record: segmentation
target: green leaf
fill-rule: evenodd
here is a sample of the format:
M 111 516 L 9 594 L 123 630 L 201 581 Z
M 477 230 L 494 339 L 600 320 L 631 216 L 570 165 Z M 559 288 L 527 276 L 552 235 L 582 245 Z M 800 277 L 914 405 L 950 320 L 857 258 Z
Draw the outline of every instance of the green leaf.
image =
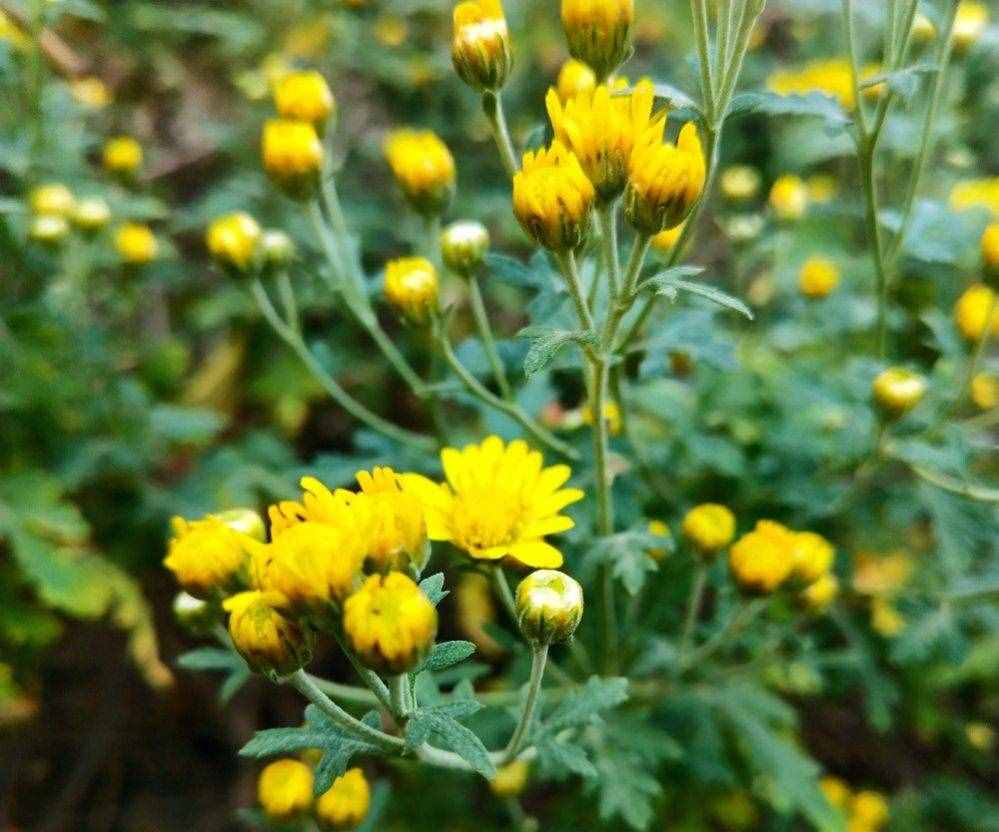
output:
M 595 345 L 595 338 L 592 334 L 574 330 L 554 329 L 537 326 L 531 326 L 520 331 L 517 337 L 524 337 L 533 339 L 524 362 L 524 372 L 526 377 L 530 378 L 545 369 L 563 347 L 570 343 L 586 344 Z
M 834 98 L 818 92 L 813 92 L 806 95 L 781 95 L 771 91 L 742 93 L 733 98 L 729 107 L 729 115 L 760 114 L 771 116 L 793 116 L 814 117 L 823 119 L 830 132 L 838 132 L 845 129 L 853 120 Z
M 650 288 L 657 294 L 667 297 L 671 302 L 675 302 L 680 291 L 685 291 L 705 298 L 723 307 L 736 311 L 750 320 L 754 319 L 753 313 L 744 302 L 712 286 L 706 284 L 684 280 L 671 275 L 677 269 L 672 269 L 649 278 L 642 286 L 642 290 Z
M 443 589 L 445 578 L 443 572 L 439 572 L 422 580 L 419 585 L 422 591 L 435 607 L 450 593 Z
M 599 816 L 606 821 L 619 816 L 634 830 L 646 830 L 654 817 L 653 800 L 661 794 L 662 789 L 657 779 L 651 775 L 629 755 L 607 751 L 601 755 L 597 763 L 599 790 Z
M 859 83 L 860 89 L 864 90 L 873 88 L 881 84 L 886 84 L 891 91 L 904 103 L 908 104 L 919 88 L 921 75 L 936 72 L 937 68 L 936 64 L 921 63 L 889 72 L 880 73 L 864 80 Z
M 459 663 L 473 655 L 476 651 L 476 647 L 472 642 L 460 640 L 436 643 L 424 664 L 420 669 L 434 671 L 440 671 Z
M 420 709 L 409 717 L 406 730 L 407 743 L 414 747 L 422 744 L 433 737 L 444 747 L 453 751 L 468 763 L 476 771 L 488 779 L 495 775 L 495 768 L 483 743 L 472 731 L 456 720 L 472 715 L 482 708 L 481 704 L 473 700 L 463 700 Z
M 542 274 L 517 260 L 507 256 L 494 253 L 488 253 L 485 258 L 484 263 L 493 278 L 515 287 L 537 289 L 546 284 L 547 274 Z
M 651 276 L 640 282 L 635 291 L 636 295 L 648 289 L 657 291 L 663 283 L 667 283 L 671 281 L 696 276 L 704 272 L 704 268 L 690 265 L 680 265 L 663 270 Z
M 688 109 L 700 113 L 700 106 L 692 97 L 673 85 L 662 82 L 657 82 L 653 85 L 655 97 L 664 100 L 668 105 L 670 109 Z
M 621 677 L 601 677 L 593 676 L 582 686 L 565 697 L 543 723 L 539 736 L 548 737 L 554 736 L 566 728 L 591 724 L 599 720 L 601 712 L 617 707 L 628 699 L 628 679 Z
M 597 776 L 597 770 L 588 757 L 584 749 L 578 745 L 567 742 L 560 742 L 553 739 L 545 739 L 537 743 L 538 762 L 543 774 L 558 780 L 563 780 L 573 773 L 586 778 L 593 778 Z
M 188 670 L 201 670 L 232 671 L 246 666 L 245 661 L 238 654 L 226 649 L 210 647 L 202 647 L 183 654 L 176 659 L 177 666 Z
M 615 578 L 619 579 L 630 594 L 635 595 L 642 589 L 648 574 L 658 570 L 658 565 L 647 552 L 655 547 L 670 546 L 669 538 L 663 538 L 650 534 L 644 529 L 634 529 L 597 539 L 586 560 L 584 572 L 591 572 L 600 562 L 609 565 Z

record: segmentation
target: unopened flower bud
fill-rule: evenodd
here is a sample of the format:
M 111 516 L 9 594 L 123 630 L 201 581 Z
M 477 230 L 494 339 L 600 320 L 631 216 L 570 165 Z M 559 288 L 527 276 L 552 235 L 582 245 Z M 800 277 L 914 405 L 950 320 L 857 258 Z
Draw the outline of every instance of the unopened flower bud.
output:
M 246 558 L 244 540 L 263 539 L 263 523 L 257 513 L 247 509 L 237 509 L 207 516 L 191 522 L 178 517 L 172 519 L 173 536 L 169 543 L 168 552 L 163 564 L 173 572 L 178 582 L 186 591 L 199 598 L 206 598 L 236 588 L 239 584 Z
M 485 226 L 476 221 L 463 220 L 455 222 L 446 227 L 440 236 L 441 253 L 444 264 L 451 270 L 462 276 L 467 276 L 474 272 L 482 262 L 488 250 L 490 243 L 489 233 Z
M 556 139 L 549 148 L 523 154 L 523 167 L 513 176 L 513 205 L 515 215 L 523 228 L 539 245 L 557 252 L 573 250 L 581 245 L 589 228 L 592 209 L 596 198 L 594 186 L 586 176 L 577 157 Z
M 432 216 L 442 213 L 452 200 L 455 184 L 455 166 L 452 154 L 442 140 L 433 132 L 402 129 L 391 132 L 385 140 L 384 152 L 395 179 L 409 203 L 420 214 Z
M 265 123 L 262 141 L 262 155 L 264 168 L 273 181 L 287 194 L 293 198 L 306 199 L 312 196 L 317 185 L 324 157 L 324 150 L 315 127 L 311 122 L 282 119 L 271 119 Z
M 534 571 L 519 583 L 516 593 L 516 607 L 520 629 L 528 640 L 542 644 L 565 641 L 573 635 L 581 620 L 584 609 L 583 591 L 579 583 L 565 573 L 555 570 L 543 569 Z
M 71 215 L 75 207 L 75 199 L 69 188 L 60 183 L 50 183 L 36 188 L 30 192 L 28 199 L 31 210 L 36 214 L 43 215 L 59 216 L 65 218 Z
M 689 122 L 681 129 L 675 146 L 658 140 L 651 132 L 645 135 L 653 139 L 636 146 L 631 156 L 629 178 L 624 200 L 625 214 L 631 224 L 642 234 L 653 235 L 682 223 L 700 198 L 705 184 L 706 172 L 704 157 L 696 126 Z
M 63 216 L 43 214 L 33 218 L 29 228 L 29 237 L 36 242 L 49 246 L 57 246 L 65 240 L 70 230 L 69 224 Z
M 806 298 L 819 299 L 826 297 L 838 286 L 840 277 L 838 268 L 835 263 L 825 258 L 819 257 L 811 257 L 803 265 L 799 273 L 799 290 Z
M 231 273 L 244 274 L 255 271 L 260 258 L 259 244 L 262 232 L 256 220 L 248 214 L 240 211 L 219 217 L 210 224 L 205 237 L 206 246 L 213 259 L 221 266 Z
M 370 805 L 370 787 L 362 769 L 354 767 L 335 779 L 331 786 L 316 802 L 315 813 L 322 826 L 335 832 L 354 829 L 366 819 Z
M 102 229 L 110 222 L 111 216 L 110 208 L 104 200 L 99 198 L 87 198 L 80 201 L 76 206 L 72 214 L 73 223 L 81 230 L 88 233 L 94 233 Z
M 791 574 L 794 567 L 794 533 L 781 524 L 770 520 L 760 520 L 753 530 L 743 535 L 732 545 L 729 555 L 730 571 L 742 590 L 748 594 L 765 594 L 775 591 Z
M 591 68 L 583 62 L 573 59 L 569 59 L 562 65 L 557 78 L 556 87 L 559 98 L 565 103 L 576 95 L 594 90 L 597 84 L 596 76 Z
M 480 92 L 499 90 L 507 80 L 512 64 L 512 51 L 508 29 L 500 0 L 465 0 L 454 7 L 453 18 L 452 58 L 456 72 L 465 83 Z
M 369 577 L 361 588 L 346 600 L 343 610 L 343 629 L 351 648 L 365 666 L 382 673 L 402 674 L 416 667 L 432 647 L 437 631 L 437 611 L 414 581 L 400 571 Z
M 632 50 L 631 37 L 634 14 L 634 0 L 561 0 L 561 18 L 571 56 L 590 66 L 599 80 L 606 79 L 628 58 Z
M 143 153 L 141 145 L 134 138 L 127 136 L 120 136 L 111 139 L 105 144 L 102 153 L 102 162 L 104 167 L 108 172 L 124 176 L 133 176 L 141 166 L 143 161 Z
M 324 77 L 317 71 L 301 71 L 287 74 L 276 83 L 274 89 L 275 106 L 282 119 L 312 123 L 321 134 L 335 109 L 335 99 Z
M 285 232 L 277 229 L 269 229 L 264 231 L 260 241 L 260 247 L 265 264 L 272 269 L 279 270 L 287 267 L 293 262 L 297 254 L 294 242 Z
M 959 298 L 954 307 L 954 321 L 963 337 L 970 342 L 979 342 L 988 328 L 993 336 L 999 335 L 999 301 L 994 290 L 983 283 L 975 283 L 968 287 Z
M 769 202 L 772 209 L 777 218 L 782 221 L 794 221 L 802 218 L 807 210 L 808 202 L 808 194 L 807 187 L 799 176 L 788 174 L 780 177 L 774 182 L 769 195 Z
M 955 53 L 959 55 L 965 53 L 978 42 L 988 25 L 989 14 L 987 6 L 983 3 L 975 0 L 961 0 L 958 5 L 957 11 L 953 26 L 953 45 Z
M 429 319 L 431 311 L 436 308 L 438 296 L 438 282 L 436 270 L 431 262 L 421 257 L 404 257 L 390 261 L 386 264 L 385 277 L 385 295 L 390 304 L 407 320 L 415 324 L 423 324 Z
M 839 582 L 835 575 L 826 573 L 810 584 L 800 593 L 800 599 L 808 609 L 814 612 L 823 612 L 830 606 L 837 596 L 839 591 Z
M 257 785 L 259 803 L 267 817 L 276 821 L 287 821 L 305 813 L 312 806 L 314 777 L 312 769 L 306 764 L 298 760 L 287 758 L 270 763 L 261 773 Z
M 682 532 L 703 557 L 712 557 L 732 541 L 736 528 L 735 515 L 725 506 L 713 503 L 705 503 L 696 506 L 686 513 L 682 523 Z
M 901 418 L 919 404 L 926 392 L 926 380 L 920 375 L 902 367 L 893 367 L 885 370 L 874 380 L 872 388 L 875 402 L 885 417 L 892 420 Z
M 495 775 L 489 782 L 490 789 L 497 797 L 516 797 L 522 792 L 527 783 L 531 765 L 525 760 L 517 759 L 508 764 L 497 769 Z
M 311 657 L 311 641 L 308 632 L 285 613 L 287 601 L 279 592 L 251 590 L 227 598 L 223 603 L 224 610 L 229 613 L 228 629 L 234 645 L 253 671 L 274 679 L 290 675 L 307 663 Z
M 115 235 L 115 247 L 122 261 L 130 266 L 140 266 L 152 262 L 156 257 L 159 251 L 159 245 L 154 233 L 146 224 L 130 222 L 119 227 Z

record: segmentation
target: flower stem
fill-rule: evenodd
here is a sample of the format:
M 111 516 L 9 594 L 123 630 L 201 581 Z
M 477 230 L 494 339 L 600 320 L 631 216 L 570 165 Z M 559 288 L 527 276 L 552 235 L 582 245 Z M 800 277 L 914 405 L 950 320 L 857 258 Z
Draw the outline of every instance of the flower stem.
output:
M 620 264 L 618 256 L 617 215 L 618 201 L 614 200 L 599 208 L 596 214 L 597 223 L 601 236 L 605 266 L 608 276 L 610 290 L 612 298 L 619 291 L 620 281 Z
M 758 598 L 748 602 L 742 603 L 717 633 L 700 647 L 689 654 L 686 661 L 680 667 L 681 671 L 685 671 L 702 663 L 708 658 L 712 656 L 730 640 L 740 633 L 760 614 L 765 610 L 770 598 Z
M 390 687 L 391 697 L 392 712 L 396 717 L 404 719 L 411 711 L 410 694 L 410 684 L 409 675 L 404 673 L 396 676 L 392 678 Z
M 512 400 L 512 390 L 508 381 L 502 361 L 499 355 L 492 329 L 484 302 L 480 284 L 476 273 L 468 274 L 469 295 L 470 303 L 481 340 L 503 400 Z
M 688 651 L 693 636 L 697 618 L 702 602 L 708 574 L 708 566 L 699 558 L 696 565 L 683 628 L 678 650 L 679 661 L 681 666 Z
M 507 173 L 511 178 L 518 171 L 520 166 L 508 131 L 502 100 L 499 93 L 487 92 L 482 95 L 482 107 L 489 121 L 503 165 Z
M 391 754 L 401 754 L 405 748 L 404 740 L 385 733 L 362 722 L 345 711 L 328 697 L 304 670 L 299 669 L 286 680 L 308 699 L 338 726 L 359 739 Z
M 522 714 L 508 745 L 502 756 L 502 764 L 508 763 L 516 758 L 525 745 L 532 726 L 540 695 L 549 649 L 548 644 L 532 645 L 532 663 L 527 696 Z
M 517 624 L 518 618 L 514 596 L 507 581 L 505 574 L 501 565 L 496 565 L 491 568 L 491 573 L 495 589 L 512 621 Z
M 278 335 L 287 343 L 300 358 L 311 373 L 336 403 L 352 416 L 372 429 L 394 440 L 423 452 L 433 453 L 437 445 L 432 439 L 399 427 L 374 413 L 348 393 L 320 364 L 296 329 L 281 319 L 260 281 L 256 279 L 250 287 L 255 299 L 264 316 Z
M 440 329 L 439 321 L 435 325 L 435 338 L 447 363 L 462 382 L 468 391 L 484 403 L 505 414 L 514 420 L 539 441 L 556 451 L 572 459 L 579 458 L 576 451 L 528 415 L 518 403 L 500 398 L 479 382 L 459 360 L 455 354 L 448 338 Z

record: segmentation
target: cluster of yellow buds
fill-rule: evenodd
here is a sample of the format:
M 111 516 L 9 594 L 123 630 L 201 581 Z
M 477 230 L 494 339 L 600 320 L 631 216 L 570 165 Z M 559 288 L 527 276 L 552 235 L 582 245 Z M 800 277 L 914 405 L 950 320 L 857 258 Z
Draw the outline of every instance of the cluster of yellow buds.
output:
M 887 799 L 879 792 L 871 790 L 861 790 L 854 792 L 844 781 L 832 776 L 825 776 L 820 782 L 820 787 L 829 804 L 840 811 L 846 818 L 848 832 L 879 832 L 888 822 L 890 811 Z
M 885 419 L 896 420 L 905 415 L 919 404 L 926 392 L 926 381 L 920 374 L 902 367 L 891 367 L 879 373 L 872 385 L 872 391 L 875 402 Z
M 396 181 L 410 205 L 420 214 L 430 216 L 438 215 L 448 207 L 454 194 L 456 173 L 454 160 L 450 151 L 441 139 L 431 131 L 419 131 L 408 129 L 401 129 L 389 133 L 384 144 L 384 153 Z
M 205 245 L 213 260 L 227 273 L 238 276 L 259 274 L 267 268 L 278 269 L 284 268 L 295 258 L 295 245 L 284 232 L 274 229 L 263 230 L 255 218 L 245 212 L 238 211 L 218 217 L 211 222 L 205 233 Z
M 503 86 L 511 70 L 513 58 L 508 28 L 500 0 L 466 0 L 456 6 L 453 13 L 452 59 L 456 72 L 463 81 L 480 92 L 495 92 Z
M 67 186 L 60 183 L 49 183 L 33 189 L 28 196 L 28 204 L 33 216 L 29 229 L 29 236 L 37 242 L 49 245 L 56 245 L 64 241 L 73 226 L 85 235 L 93 235 L 107 226 L 111 219 L 111 211 L 106 202 L 98 197 L 85 197 L 78 200 Z
M 286 823 L 306 818 L 311 813 L 323 828 L 336 831 L 356 828 L 367 816 L 370 806 L 370 786 L 362 770 L 355 767 L 336 778 L 328 789 L 320 795 L 314 796 L 315 778 L 313 770 L 306 762 L 290 758 L 283 758 L 270 763 L 262 771 L 257 782 L 257 799 L 267 819 L 280 823 Z
M 807 607 L 816 611 L 823 611 L 838 595 L 839 583 L 832 571 L 835 558 L 835 548 L 825 538 L 814 532 L 793 530 L 774 520 L 759 520 L 752 531 L 742 535 L 731 547 L 729 561 L 731 573 L 744 592 L 752 594 L 771 593 L 791 578 L 795 578 L 804 586 L 800 599 Z

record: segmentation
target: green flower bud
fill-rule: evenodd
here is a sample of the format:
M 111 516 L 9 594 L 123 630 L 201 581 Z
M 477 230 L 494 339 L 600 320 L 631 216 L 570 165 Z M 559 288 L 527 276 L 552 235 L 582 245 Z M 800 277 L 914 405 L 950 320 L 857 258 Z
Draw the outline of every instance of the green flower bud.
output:
M 583 593 L 580 584 L 568 575 L 556 570 L 542 569 L 532 573 L 521 581 L 516 591 L 516 608 L 521 631 L 528 640 L 544 644 L 565 641 L 573 635 L 582 618 L 584 607 Z
M 481 264 L 490 244 L 489 234 L 485 226 L 475 220 L 456 221 L 445 228 L 440 237 L 442 260 L 449 269 L 463 276 L 470 274 Z

